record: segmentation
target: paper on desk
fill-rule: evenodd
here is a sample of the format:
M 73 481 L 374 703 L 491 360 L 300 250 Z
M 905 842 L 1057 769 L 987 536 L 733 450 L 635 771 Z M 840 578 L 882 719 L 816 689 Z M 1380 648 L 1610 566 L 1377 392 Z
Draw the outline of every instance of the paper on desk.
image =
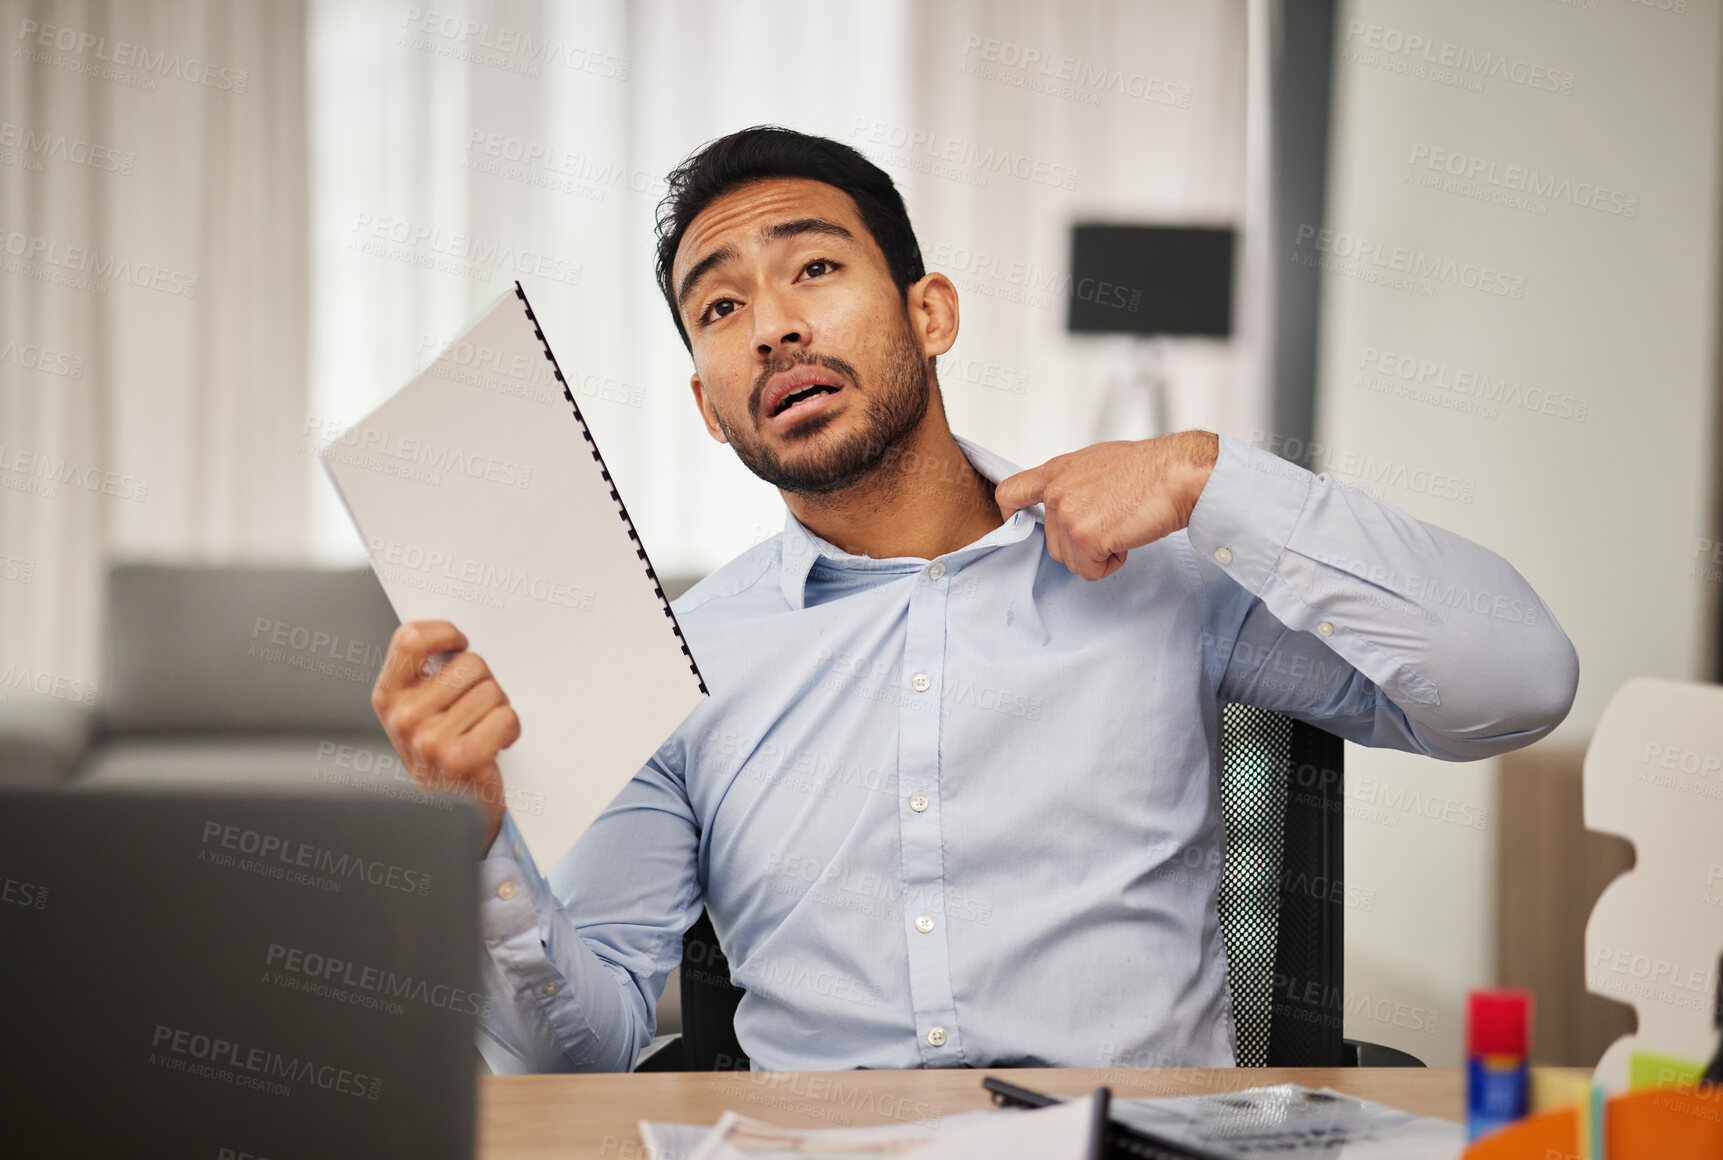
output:
M 712 1129 L 707 1126 L 648 1121 L 639 1121 L 639 1127 L 649 1160 L 693 1160 L 695 1151 Z
M 1082 1097 L 1041 1109 L 979 1111 L 928 1125 L 898 1124 L 859 1128 L 812 1129 L 784 1128 L 727 1112 L 685 1160 L 790 1160 L 811 1156 L 842 1157 L 846 1160 L 935 1160 L 959 1157 L 985 1157 L 989 1160 L 1086 1160 L 1091 1155 L 1094 1120 L 1093 1097 Z
M 487 663 L 520 716 L 522 737 L 499 757 L 509 810 L 541 863 L 562 854 L 699 701 L 704 688 L 596 449 L 518 284 L 499 297 L 419 375 L 319 453 L 344 502 L 399 619 L 447 619 L 457 626 Z
M 865 1160 L 869 1156 L 901 1154 L 879 1151 L 893 1142 L 907 1139 L 919 1147 L 921 1141 L 938 1138 L 940 1133 L 961 1128 L 974 1120 L 995 1114 L 990 1111 L 977 1111 L 943 1119 L 931 1124 L 897 1125 L 836 1129 L 784 1129 L 727 1112 L 717 1125 L 697 1125 L 648 1121 L 638 1121 L 648 1160 L 697 1160 L 701 1147 L 709 1138 L 722 1142 L 725 1132 L 768 1132 L 772 1146 L 782 1148 L 790 1138 L 816 1147 L 822 1139 L 822 1132 L 829 1134 L 826 1139 L 840 1143 L 851 1151 L 837 1153 L 853 1160 Z M 751 1160 L 758 1160 L 759 1153 L 740 1152 Z
M 1325 1089 L 1318 1091 L 1291 1084 L 1187 1097 L 1112 1100 L 1110 1118 L 1177 1143 L 1198 1146 L 1213 1155 L 1233 1160 L 1445 1160 L 1461 1156 L 1465 1142 L 1460 1124 L 1416 1115 Z

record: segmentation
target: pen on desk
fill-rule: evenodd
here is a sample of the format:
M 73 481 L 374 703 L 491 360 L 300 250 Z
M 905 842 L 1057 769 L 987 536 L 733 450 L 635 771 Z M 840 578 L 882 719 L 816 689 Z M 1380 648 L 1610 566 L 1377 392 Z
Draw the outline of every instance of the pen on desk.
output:
M 1089 1149 L 1086 1160 L 1107 1160 L 1107 1130 L 1109 1122 L 1111 1093 L 1108 1087 L 1100 1086 L 1092 1094 L 1092 1112 L 1089 1135 Z
M 1105 1137 L 1106 1155 L 1135 1157 L 1141 1160 L 1229 1160 L 1224 1157 L 1196 1146 L 1160 1137 L 1150 1132 L 1109 1119 L 1106 1124 Z M 1002 1106 L 1046 1107 L 1063 1101 L 1059 1098 L 1018 1086 L 991 1076 L 983 1078 L 983 1086 L 992 1094 L 994 1102 Z M 1103 1087 L 1097 1093 L 1111 1093 Z

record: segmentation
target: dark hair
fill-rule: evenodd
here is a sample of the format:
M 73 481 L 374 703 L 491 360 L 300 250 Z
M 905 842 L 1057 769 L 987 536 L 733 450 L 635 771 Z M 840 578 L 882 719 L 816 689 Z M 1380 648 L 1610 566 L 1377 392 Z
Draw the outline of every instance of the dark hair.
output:
M 883 253 L 894 281 L 907 300 L 907 288 L 926 274 L 921 254 L 901 196 L 887 174 L 854 148 L 829 139 L 776 126 L 764 125 L 747 128 L 709 142 L 667 176 L 668 191 L 657 209 L 657 281 L 686 348 L 692 345 L 679 313 L 671 274 L 676 252 L 691 222 L 715 199 L 746 185 L 778 177 L 806 178 L 832 185 L 852 197 L 862 221 Z

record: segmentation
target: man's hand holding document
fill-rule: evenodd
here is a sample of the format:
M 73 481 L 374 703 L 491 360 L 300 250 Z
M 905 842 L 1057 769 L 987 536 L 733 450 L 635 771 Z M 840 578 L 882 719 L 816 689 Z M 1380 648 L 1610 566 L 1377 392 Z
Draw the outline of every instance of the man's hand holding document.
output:
M 446 620 L 417 620 L 404 623 L 396 630 L 371 699 L 391 743 L 422 786 L 467 792 L 479 803 L 484 820 L 484 845 L 490 846 L 500 828 L 508 793 L 498 761 L 501 751 L 515 744 L 521 733 L 519 717 L 483 657 L 468 650 L 469 642 L 456 626 Z
M 487 845 L 495 838 L 505 807 L 533 848 L 554 859 L 573 842 L 700 699 L 705 689 L 625 509 L 519 284 L 503 294 L 424 371 L 320 453 L 400 621 L 372 699 L 392 743 L 425 788 L 463 789 L 476 795 L 487 818 Z

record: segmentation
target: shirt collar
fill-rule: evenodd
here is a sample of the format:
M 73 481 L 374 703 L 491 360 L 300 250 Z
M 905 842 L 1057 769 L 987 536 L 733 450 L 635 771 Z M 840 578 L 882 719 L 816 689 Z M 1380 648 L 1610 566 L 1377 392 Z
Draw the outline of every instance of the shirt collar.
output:
M 808 530 L 787 508 L 781 547 L 781 579 L 784 596 L 792 609 L 804 608 L 808 576 L 817 561 L 823 560 L 831 567 L 852 571 L 901 571 L 907 558 L 879 559 L 849 554 Z M 971 560 L 989 551 L 1027 538 L 1045 513 L 1039 504 L 1013 514 L 1005 523 L 965 547 L 938 557 L 951 573 Z M 953 436 L 965 456 L 981 475 L 995 484 L 1020 470 L 1015 464 L 963 438 Z

